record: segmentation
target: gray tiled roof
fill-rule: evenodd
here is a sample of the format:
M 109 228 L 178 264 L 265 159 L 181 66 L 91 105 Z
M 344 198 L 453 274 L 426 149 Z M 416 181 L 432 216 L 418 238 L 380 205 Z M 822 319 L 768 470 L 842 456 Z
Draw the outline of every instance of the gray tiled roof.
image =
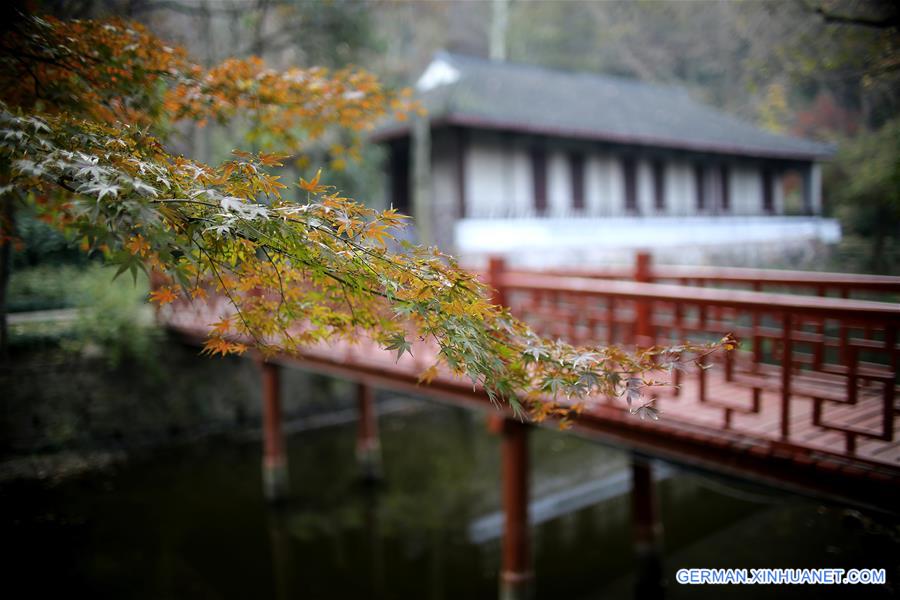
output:
M 439 63 L 453 75 L 419 94 L 434 123 L 440 122 L 651 146 L 730 154 L 810 160 L 829 156 L 834 151 L 830 145 L 772 133 L 693 100 L 683 89 L 645 83 L 624 78 L 577 72 L 570 72 L 457 55 L 441 52 L 436 55 L 432 64 Z M 384 139 L 405 133 L 407 126 L 395 123 L 382 128 L 375 136 Z

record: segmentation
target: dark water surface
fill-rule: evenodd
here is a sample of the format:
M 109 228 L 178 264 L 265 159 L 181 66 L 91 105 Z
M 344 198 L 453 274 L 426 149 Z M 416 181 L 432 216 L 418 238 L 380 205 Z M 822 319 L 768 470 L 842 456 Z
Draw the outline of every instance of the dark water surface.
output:
M 220 437 L 153 453 L 111 470 L 53 486 L 9 483 L 2 490 L 3 581 L 9 597 L 162 598 L 496 598 L 500 545 L 494 526 L 499 502 L 499 440 L 485 431 L 484 415 L 421 401 L 380 418 L 386 482 L 377 489 L 358 484 L 352 423 L 301 432 L 290 437 L 289 450 L 293 500 L 280 509 L 270 509 L 261 498 L 259 442 Z M 897 521 L 696 473 L 663 469 L 666 477 L 658 483 L 665 534 L 664 568 L 668 598 L 814 598 L 821 597 L 888 598 L 894 590 L 883 587 L 826 588 L 818 586 L 698 588 L 676 585 L 673 573 L 683 567 L 884 567 L 896 586 L 899 558 Z M 627 493 L 616 493 L 616 482 L 627 465 L 627 454 L 554 431 L 539 431 L 531 437 L 533 494 L 545 520 L 532 529 L 538 598 L 631 598 L 635 581 Z M 611 497 L 583 506 L 593 495 Z M 610 482 L 593 490 L 593 482 Z

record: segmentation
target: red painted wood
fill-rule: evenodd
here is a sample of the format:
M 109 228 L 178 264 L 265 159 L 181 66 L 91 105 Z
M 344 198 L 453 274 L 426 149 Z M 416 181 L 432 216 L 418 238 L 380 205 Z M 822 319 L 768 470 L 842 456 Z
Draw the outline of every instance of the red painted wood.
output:
M 528 517 L 529 495 L 528 489 L 529 483 L 528 426 L 514 419 L 506 419 L 503 425 L 501 448 L 502 470 L 502 497 L 504 516 L 504 532 L 502 544 L 502 562 L 501 581 L 504 585 L 515 588 L 525 586 L 532 577 Z
M 781 386 L 781 438 L 786 441 L 790 436 L 791 381 L 792 372 L 793 344 L 791 336 L 792 328 L 792 314 L 785 312 L 782 317 L 783 326 L 782 343 Z
M 853 291 L 866 291 L 884 293 L 900 293 L 900 277 L 856 274 L 728 267 L 684 266 L 666 265 L 653 268 L 651 275 L 651 281 L 669 281 L 683 285 L 692 285 L 692 281 L 701 279 L 721 285 L 747 285 L 759 291 L 765 286 L 784 288 L 802 288 L 797 291 L 808 293 L 812 290 L 846 290 L 839 295 Z M 542 272 L 551 275 L 605 279 L 632 279 L 633 269 L 625 266 L 583 269 L 553 269 Z
M 279 366 L 269 362 L 261 363 L 263 407 L 264 460 L 266 464 L 282 464 L 285 459 L 285 445 L 282 424 L 282 414 L 280 396 L 280 379 Z
M 501 258 L 492 256 L 489 260 L 487 283 L 493 291 L 492 302 L 502 306 L 507 306 L 507 299 L 504 289 L 503 278 L 505 270 L 505 261 Z
M 637 339 L 637 344 L 641 346 L 653 346 L 651 318 L 652 303 L 647 300 L 639 300 L 636 304 L 635 334 Z M 651 255 L 646 252 L 637 253 L 634 280 L 638 282 L 649 282 L 651 279 L 650 269 L 651 261 Z
M 377 412 L 376 414 L 375 406 L 374 389 L 370 386 L 360 382 L 357 386 L 357 405 L 359 417 L 357 432 L 357 449 L 361 452 L 369 452 L 379 444 Z
M 743 310 L 780 308 L 789 310 L 793 313 L 838 318 L 854 318 L 864 321 L 886 319 L 892 322 L 900 322 L 900 304 L 849 299 L 808 297 L 797 295 L 700 288 L 663 284 L 600 280 L 518 272 L 506 272 L 501 280 L 505 288 L 512 290 L 523 290 L 531 293 L 543 291 L 563 292 L 575 295 L 593 295 L 620 299 L 671 302 L 685 302 L 697 307 L 720 306 Z

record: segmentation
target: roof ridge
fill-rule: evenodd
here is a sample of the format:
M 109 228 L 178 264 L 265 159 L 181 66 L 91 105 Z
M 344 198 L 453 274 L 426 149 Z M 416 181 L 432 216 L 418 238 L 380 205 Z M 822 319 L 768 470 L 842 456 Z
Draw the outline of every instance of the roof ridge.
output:
M 450 51 L 441 49 L 435 52 L 431 61 L 441 58 L 452 63 L 455 59 L 495 67 L 504 67 L 541 72 L 587 79 L 595 79 L 642 87 L 656 88 L 682 96 L 691 97 L 684 86 L 672 83 L 651 82 L 632 77 L 599 72 L 543 65 L 518 61 L 492 59 L 487 57 Z

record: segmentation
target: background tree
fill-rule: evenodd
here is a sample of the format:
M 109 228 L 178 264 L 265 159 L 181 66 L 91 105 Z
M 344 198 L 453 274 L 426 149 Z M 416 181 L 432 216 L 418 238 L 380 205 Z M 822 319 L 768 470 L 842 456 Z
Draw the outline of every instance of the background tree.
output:
M 826 183 L 830 185 L 835 211 L 849 231 L 872 241 L 869 252 L 863 259 L 863 266 L 877 272 L 895 272 L 900 251 L 898 244 L 900 240 L 900 118 L 885 124 L 876 131 L 846 139 L 841 145 L 839 153 L 829 171 Z
M 900 201 L 898 195 L 900 180 L 900 63 L 900 10 L 895 2 L 852 3 L 832 2 L 807 3 L 806 7 L 820 18 L 832 42 L 827 51 L 809 60 L 804 76 L 817 69 L 830 85 L 835 82 L 850 94 L 836 97 L 829 95 L 823 103 L 824 86 L 811 110 L 800 114 L 800 124 L 807 115 L 813 123 L 820 122 L 819 132 L 838 142 L 840 150 L 826 172 L 826 183 L 831 191 L 827 206 L 840 218 L 849 239 L 846 252 L 859 269 L 896 274 L 900 253 Z M 862 257 L 853 256 L 853 248 L 863 247 Z

